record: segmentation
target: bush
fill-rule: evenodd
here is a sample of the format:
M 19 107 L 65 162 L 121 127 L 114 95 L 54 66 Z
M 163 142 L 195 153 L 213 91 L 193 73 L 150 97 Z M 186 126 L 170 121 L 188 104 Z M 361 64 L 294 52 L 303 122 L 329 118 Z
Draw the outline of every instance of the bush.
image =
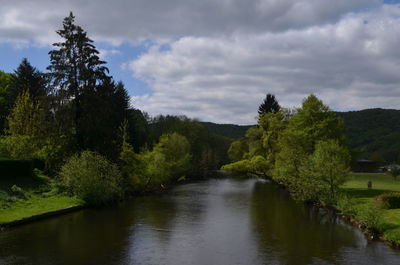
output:
M 400 193 L 398 192 L 387 192 L 377 197 L 377 200 L 379 200 L 389 209 L 395 209 L 400 208 Z
M 338 196 L 336 203 L 336 208 L 342 212 L 343 214 L 353 216 L 356 214 L 355 204 L 353 200 L 346 195 L 344 194 L 340 194 L 340 196 Z
M 29 194 L 20 187 L 16 185 L 13 185 L 11 188 L 12 195 L 18 198 L 18 199 L 22 199 L 25 200 L 29 198 Z
M 368 228 L 377 230 L 382 219 L 383 213 L 382 204 L 378 202 L 374 201 L 371 202 L 360 209 L 358 211 L 358 218 L 360 222 Z
M 68 192 L 82 199 L 89 205 L 103 205 L 119 199 L 122 195 L 122 179 L 121 174 L 117 166 L 109 161 L 104 157 L 96 153 L 88 151 L 84 151 L 79 155 L 75 155 L 68 160 L 63 166 L 59 174 L 59 177 L 61 185 L 66 188 Z

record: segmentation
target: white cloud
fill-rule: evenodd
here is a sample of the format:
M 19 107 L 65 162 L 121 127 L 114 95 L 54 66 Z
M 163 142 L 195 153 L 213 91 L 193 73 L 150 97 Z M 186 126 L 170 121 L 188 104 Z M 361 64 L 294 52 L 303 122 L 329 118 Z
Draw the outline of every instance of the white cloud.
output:
M 229 35 L 235 32 L 249 32 L 254 33 L 268 31 L 276 32 L 294 28 L 301 28 L 335 21 L 346 13 L 379 6 L 381 0 L 251 0 L 247 1 L 239 0 L 150 0 L 129 0 L 99 1 L 91 0 L 87 1 L 75 0 L 64 1 L 60 0 L 26 0 L 10 1 L 0 0 L 0 41 L 11 41 L 32 40 L 41 44 L 51 44 L 57 37 L 54 31 L 61 26 L 62 18 L 68 15 L 69 11 L 73 11 L 77 17 L 78 24 L 82 25 L 96 41 L 106 41 L 116 44 L 126 41 L 134 42 L 145 39 L 173 38 L 177 36 L 196 35 L 206 36 Z
M 152 114 L 162 113 L 181 114 L 217 122 L 253 123 L 258 106 L 267 92 L 274 93 L 284 106 L 298 105 L 304 97 L 311 93 L 315 93 L 336 110 L 345 110 L 375 107 L 397 108 L 400 95 L 400 51 L 397 46 L 400 41 L 400 9 L 395 6 L 385 6 L 373 12 L 363 12 L 348 14 L 336 23 L 276 33 L 269 32 L 256 34 L 234 34 L 230 36 L 214 37 L 185 37 L 170 43 L 170 50 L 160 49 L 156 46 L 147 53 L 127 65 L 134 73 L 135 77 L 147 81 L 154 94 L 135 98 L 135 105 Z
M 10 42 L 22 47 L 33 45 L 48 45 L 58 40 L 54 30 L 60 29 L 62 20 L 71 10 L 76 14 L 78 24 L 88 31 L 90 37 L 97 41 L 103 41 L 116 45 L 126 42 L 137 43 L 144 40 L 141 44 L 157 43 L 140 57 L 123 65 L 123 69 L 131 69 L 135 77 L 146 82 L 153 91 L 147 95 L 134 98 L 134 105 L 153 114 L 163 113 L 180 114 L 218 122 L 253 123 L 258 106 L 266 93 L 274 93 L 283 105 L 288 107 L 299 105 L 302 99 L 310 93 L 315 93 L 336 110 L 357 109 L 371 107 L 398 108 L 400 77 L 398 73 L 400 61 L 400 51 L 398 47 L 400 35 L 400 9 L 398 5 L 384 5 L 381 0 L 204 0 L 130 0 L 100 1 L 62 0 L 10 1 L 0 0 L 0 42 Z M 118 54 L 118 48 L 100 51 L 103 58 Z

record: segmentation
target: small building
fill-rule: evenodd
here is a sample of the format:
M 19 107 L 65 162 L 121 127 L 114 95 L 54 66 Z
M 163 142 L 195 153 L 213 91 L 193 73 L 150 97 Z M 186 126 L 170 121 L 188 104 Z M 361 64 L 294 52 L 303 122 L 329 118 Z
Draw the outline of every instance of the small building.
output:
M 363 159 L 361 160 L 357 160 L 355 164 L 353 166 L 353 171 L 355 172 L 359 172 L 372 173 L 379 172 L 379 167 L 377 162 L 371 160 L 367 160 Z

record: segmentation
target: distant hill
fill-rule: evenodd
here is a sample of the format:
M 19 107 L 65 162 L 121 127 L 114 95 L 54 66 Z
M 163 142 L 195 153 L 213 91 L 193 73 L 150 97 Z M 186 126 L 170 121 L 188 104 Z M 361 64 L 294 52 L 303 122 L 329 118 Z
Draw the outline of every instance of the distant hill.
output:
M 357 111 L 343 112 L 337 112 L 337 115 L 341 117 L 345 123 L 345 129 L 349 147 L 354 150 L 357 150 L 359 158 L 365 158 L 386 163 L 397 161 L 400 159 L 400 110 L 386 109 L 375 108 Z M 243 126 L 231 124 L 217 124 L 209 122 L 203 122 L 209 130 L 215 134 L 225 136 L 230 138 L 237 139 L 244 136 L 246 132 L 251 126 Z
M 210 122 L 202 122 L 208 129 L 211 132 L 217 135 L 219 135 L 234 139 L 237 139 L 243 137 L 248 129 L 252 127 L 252 125 L 242 126 L 243 125 L 225 124 L 218 124 Z
M 341 112 L 336 113 L 345 121 L 346 134 L 349 146 L 353 149 L 359 149 L 364 157 L 375 160 L 379 160 L 383 159 L 387 162 L 392 162 L 398 160 L 400 152 L 400 110 L 386 109 L 376 108 L 378 109 L 368 109 L 359 111 Z

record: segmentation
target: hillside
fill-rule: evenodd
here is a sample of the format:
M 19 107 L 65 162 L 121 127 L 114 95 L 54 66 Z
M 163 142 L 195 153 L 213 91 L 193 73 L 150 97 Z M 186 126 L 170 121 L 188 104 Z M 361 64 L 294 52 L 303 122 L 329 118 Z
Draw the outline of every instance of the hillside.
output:
M 366 110 L 346 112 L 338 112 L 337 114 L 345 121 L 346 133 L 348 139 L 348 143 L 351 148 L 361 150 L 360 155 L 374 160 L 379 160 L 384 159 L 386 162 L 390 162 L 398 160 L 400 149 L 400 110 L 386 109 L 366 109 Z
M 245 126 L 240 125 L 228 124 L 218 124 L 210 122 L 202 122 L 208 129 L 211 132 L 217 135 L 219 135 L 234 139 L 237 139 L 244 136 L 247 130 L 251 127 L 253 126 L 249 125 Z
M 366 158 L 375 160 L 384 163 L 388 163 L 399 160 L 400 150 L 400 110 L 386 109 L 368 109 L 359 111 L 341 112 L 336 113 L 345 121 L 345 128 L 349 146 L 352 150 L 357 150 L 359 158 Z M 244 136 L 246 131 L 253 126 L 244 126 L 229 124 L 217 124 L 209 122 L 203 122 L 211 132 L 220 135 L 235 139 L 237 139 Z

